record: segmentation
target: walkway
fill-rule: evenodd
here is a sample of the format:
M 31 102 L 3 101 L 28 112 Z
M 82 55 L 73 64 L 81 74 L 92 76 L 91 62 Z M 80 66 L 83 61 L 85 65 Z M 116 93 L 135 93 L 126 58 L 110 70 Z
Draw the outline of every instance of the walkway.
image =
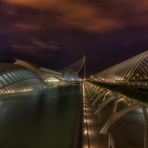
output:
M 81 147 L 86 148 L 107 148 L 107 136 L 105 135 L 100 135 L 99 132 L 99 126 L 97 117 L 94 115 L 94 111 L 91 104 L 90 98 L 87 98 L 87 95 L 83 86 L 83 94 L 84 92 L 83 101 L 83 146 Z

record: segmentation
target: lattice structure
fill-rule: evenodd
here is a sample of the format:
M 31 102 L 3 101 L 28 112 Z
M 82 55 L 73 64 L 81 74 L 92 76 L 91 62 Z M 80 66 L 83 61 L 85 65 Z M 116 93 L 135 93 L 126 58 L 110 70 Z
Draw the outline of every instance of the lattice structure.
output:
M 116 65 L 101 72 L 93 76 L 93 78 L 99 80 L 99 81 L 112 82 L 148 82 L 148 51 L 146 51 L 142 53 L 129 59 L 122 62 Z
M 17 65 L 5 63 L 1 63 L 0 66 L 0 95 L 7 95 L 20 93 L 24 93 L 29 92 L 34 90 L 38 90 L 43 88 L 43 84 L 41 80 L 42 79 L 39 79 L 38 75 L 37 75 L 25 68 Z
M 82 58 L 78 61 L 77 61 L 71 65 L 63 69 L 61 72 L 66 80 L 75 80 L 79 78 L 79 76 L 78 76 L 80 72 L 84 65 L 85 61 L 85 57 Z

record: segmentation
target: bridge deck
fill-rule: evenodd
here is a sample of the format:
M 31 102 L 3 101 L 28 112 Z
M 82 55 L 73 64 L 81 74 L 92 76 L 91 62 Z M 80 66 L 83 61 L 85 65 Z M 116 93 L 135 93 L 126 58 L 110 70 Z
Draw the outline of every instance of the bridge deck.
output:
M 132 99 L 134 99 L 141 102 L 142 103 L 143 103 L 147 104 L 148 102 L 148 94 L 147 90 L 137 89 L 139 88 L 133 88 L 132 86 L 122 85 L 117 84 L 103 83 L 98 82 L 94 81 L 89 81 L 92 83 L 98 86 L 100 86 L 104 88 L 111 89 L 109 90 L 115 91 L 124 95 Z
M 87 98 L 83 101 L 85 101 L 84 105 L 83 105 L 85 109 L 84 114 L 84 119 L 83 117 L 84 122 L 83 131 L 83 148 L 107 148 L 107 136 L 105 135 L 100 135 L 99 132 L 99 126 L 97 117 L 94 115 L 94 111 L 90 101 Z

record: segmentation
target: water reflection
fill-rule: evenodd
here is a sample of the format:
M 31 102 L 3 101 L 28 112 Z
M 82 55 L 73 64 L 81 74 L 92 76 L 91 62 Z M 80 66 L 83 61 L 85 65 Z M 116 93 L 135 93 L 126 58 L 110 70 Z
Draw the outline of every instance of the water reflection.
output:
M 55 88 L 53 89 L 47 90 L 40 92 L 33 93 L 29 95 L 16 96 L 10 97 L 0 98 L 0 147 L 7 148 L 35 148 L 44 148 L 48 147 L 57 148 L 70 148 L 72 141 L 73 130 L 75 125 L 75 118 L 77 114 L 77 110 L 80 105 L 79 105 L 81 97 L 80 88 Z

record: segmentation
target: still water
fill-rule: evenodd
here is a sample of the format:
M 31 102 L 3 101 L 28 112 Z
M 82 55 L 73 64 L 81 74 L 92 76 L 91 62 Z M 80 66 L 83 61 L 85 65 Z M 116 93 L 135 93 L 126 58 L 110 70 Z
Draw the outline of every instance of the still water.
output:
M 73 140 L 76 122 L 78 121 L 77 116 L 79 112 L 82 96 L 80 87 L 71 87 L 69 88 L 57 88 L 45 90 L 42 92 L 34 93 L 20 96 L 6 97 L 1 97 L 0 100 L 0 148 L 68 148 L 72 147 Z

